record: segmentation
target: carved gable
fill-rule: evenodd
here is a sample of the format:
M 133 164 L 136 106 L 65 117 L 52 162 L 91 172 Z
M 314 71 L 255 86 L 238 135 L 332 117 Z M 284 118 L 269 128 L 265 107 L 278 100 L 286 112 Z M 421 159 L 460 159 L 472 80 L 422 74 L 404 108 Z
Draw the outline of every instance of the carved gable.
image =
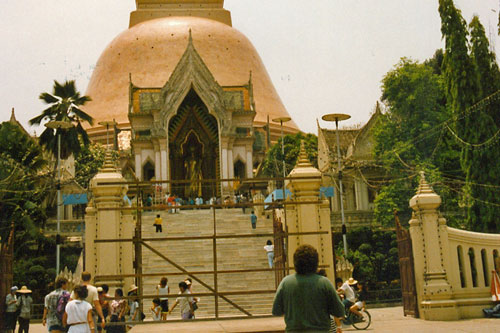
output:
M 168 122 L 176 113 L 181 104 L 191 88 L 196 92 L 208 109 L 209 113 L 215 116 L 218 121 L 221 132 L 221 134 L 228 134 L 231 128 L 231 114 L 226 109 L 224 103 L 225 99 L 225 93 L 221 86 L 216 81 L 194 46 L 191 35 L 190 36 L 187 48 L 168 81 L 162 89 L 162 95 L 163 105 L 161 106 L 160 119 L 164 128 L 168 128 Z

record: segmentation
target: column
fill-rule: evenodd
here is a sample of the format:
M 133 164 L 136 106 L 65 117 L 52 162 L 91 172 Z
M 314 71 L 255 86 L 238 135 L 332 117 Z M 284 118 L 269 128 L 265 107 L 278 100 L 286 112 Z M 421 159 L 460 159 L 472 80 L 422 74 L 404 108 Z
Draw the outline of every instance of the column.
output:
M 155 145 L 155 179 L 157 180 L 161 180 L 161 154 L 158 146 Z
M 292 258 L 297 247 L 303 244 L 309 244 L 316 248 L 319 253 L 319 265 L 329 265 L 326 269 L 327 276 L 334 284 L 334 271 L 332 245 L 331 225 L 329 215 L 329 204 L 327 200 L 323 200 L 322 203 L 317 204 L 321 183 L 321 172 L 310 163 L 307 157 L 303 141 L 302 141 L 300 154 L 298 158 L 298 162 L 294 169 L 290 172 L 289 177 L 296 178 L 300 178 L 290 182 L 288 188 L 292 190 L 297 201 L 302 201 L 303 204 L 297 205 L 291 205 L 290 209 L 287 208 L 287 224 L 289 232 L 325 232 L 325 234 L 319 234 L 295 236 L 289 236 L 288 254 L 288 258 Z M 303 179 L 306 177 L 316 177 L 312 179 Z M 305 204 L 308 200 L 311 204 Z
M 252 150 L 247 147 L 246 156 L 246 168 L 247 178 L 253 178 L 253 157 Z
M 138 180 L 142 180 L 142 163 L 141 152 L 136 150 L 135 159 L 135 173 Z
M 418 305 L 421 318 L 428 320 L 459 320 L 459 312 L 453 296 L 446 268 L 448 244 L 448 238 L 445 218 L 440 218 L 438 209 L 441 203 L 441 198 L 432 189 L 426 181 L 422 171 L 419 187 L 416 194 L 410 201 L 410 206 L 414 212 L 413 217 L 410 221 L 410 231 L 414 261 L 414 268 Z
M 228 154 L 227 165 L 229 178 L 234 178 L 234 166 L 233 153 L 232 146 L 229 150 L 228 148 Z
M 160 143 L 161 164 L 161 179 L 164 180 L 168 180 L 168 158 L 167 160 L 168 154 L 168 146 L 166 140 L 161 140 Z M 167 189 L 169 185 L 165 183 L 161 185 L 163 189 Z

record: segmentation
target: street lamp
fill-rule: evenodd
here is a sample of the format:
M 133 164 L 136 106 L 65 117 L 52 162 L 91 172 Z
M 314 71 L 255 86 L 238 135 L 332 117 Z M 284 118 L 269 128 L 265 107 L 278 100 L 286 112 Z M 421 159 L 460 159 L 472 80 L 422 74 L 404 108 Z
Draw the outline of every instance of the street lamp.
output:
M 109 126 L 115 126 L 117 124 L 115 120 L 111 120 L 113 121 L 102 121 L 98 123 L 99 125 L 106 126 L 106 132 L 107 146 L 107 150 L 109 150 Z
M 48 128 L 55 129 L 57 134 L 57 140 L 58 144 L 57 153 L 58 184 L 57 185 L 57 232 L 56 257 L 56 275 L 58 275 L 60 271 L 60 232 L 61 210 L 62 206 L 61 183 L 61 167 L 60 163 L 61 159 L 61 139 L 60 130 L 64 129 L 68 129 L 74 126 L 71 122 L 61 121 L 50 121 L 44 125 Z
M 342 233 L 343 237 L 344 249 L 345 256 L 347 256 L 348 246 L 347 248 L 346 229 L 344 212 L 343 199 L 343 192 L 342 177 L 341 162 L 340 145 L 338 123 L 340 121 L 347 120 L 351 118 L 351 116 L 346 114 L 329 114 L 322 116 L 322 120 L 327 121 L 331 121 L 329 122 L 335 121 L 336 127 L 337 154 L 338 164 L 338 174 L 340 193 L 341 218 L 342 224 Z
M 282 148 L 283 166 L 283 178 L 287 177 L 286 176 L 285 156 L 284 155 L 284 140 L 283 123 L 290 121 L 292 119 L 289 117 L 282 117 L 278 118 L 272 119 L 272 121 L 278 123 L 279 121 L 281 128 L 281 140 L 282 140 L 281 144 Z M 286 180 L 283 180 L 283 189 L 284 187 L 284 181 Z

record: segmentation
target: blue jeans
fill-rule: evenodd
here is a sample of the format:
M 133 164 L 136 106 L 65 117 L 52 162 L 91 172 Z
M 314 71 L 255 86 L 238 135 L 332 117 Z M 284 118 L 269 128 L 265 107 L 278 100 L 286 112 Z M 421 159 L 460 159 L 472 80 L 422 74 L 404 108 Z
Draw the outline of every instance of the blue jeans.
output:
M 272 252 L 267 252 L 268 259 L 268 263 L 270 268 L 273 268 L 274 254 L 274 252 L 270 251 Z

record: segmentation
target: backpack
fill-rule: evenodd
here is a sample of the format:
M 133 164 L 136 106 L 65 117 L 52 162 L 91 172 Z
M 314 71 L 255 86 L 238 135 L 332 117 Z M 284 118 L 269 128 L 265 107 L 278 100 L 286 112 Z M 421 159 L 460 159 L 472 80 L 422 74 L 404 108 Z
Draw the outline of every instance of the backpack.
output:
M 57 305 L 55 310 L 55 314 L 58 319 L 61 320 L 62 320 L 65 310 L 66 306 L 69 301 L 70 297 L 70 295 L 68 292 L 64 291 L 59 295 L 59 296 L 57 300 Z

